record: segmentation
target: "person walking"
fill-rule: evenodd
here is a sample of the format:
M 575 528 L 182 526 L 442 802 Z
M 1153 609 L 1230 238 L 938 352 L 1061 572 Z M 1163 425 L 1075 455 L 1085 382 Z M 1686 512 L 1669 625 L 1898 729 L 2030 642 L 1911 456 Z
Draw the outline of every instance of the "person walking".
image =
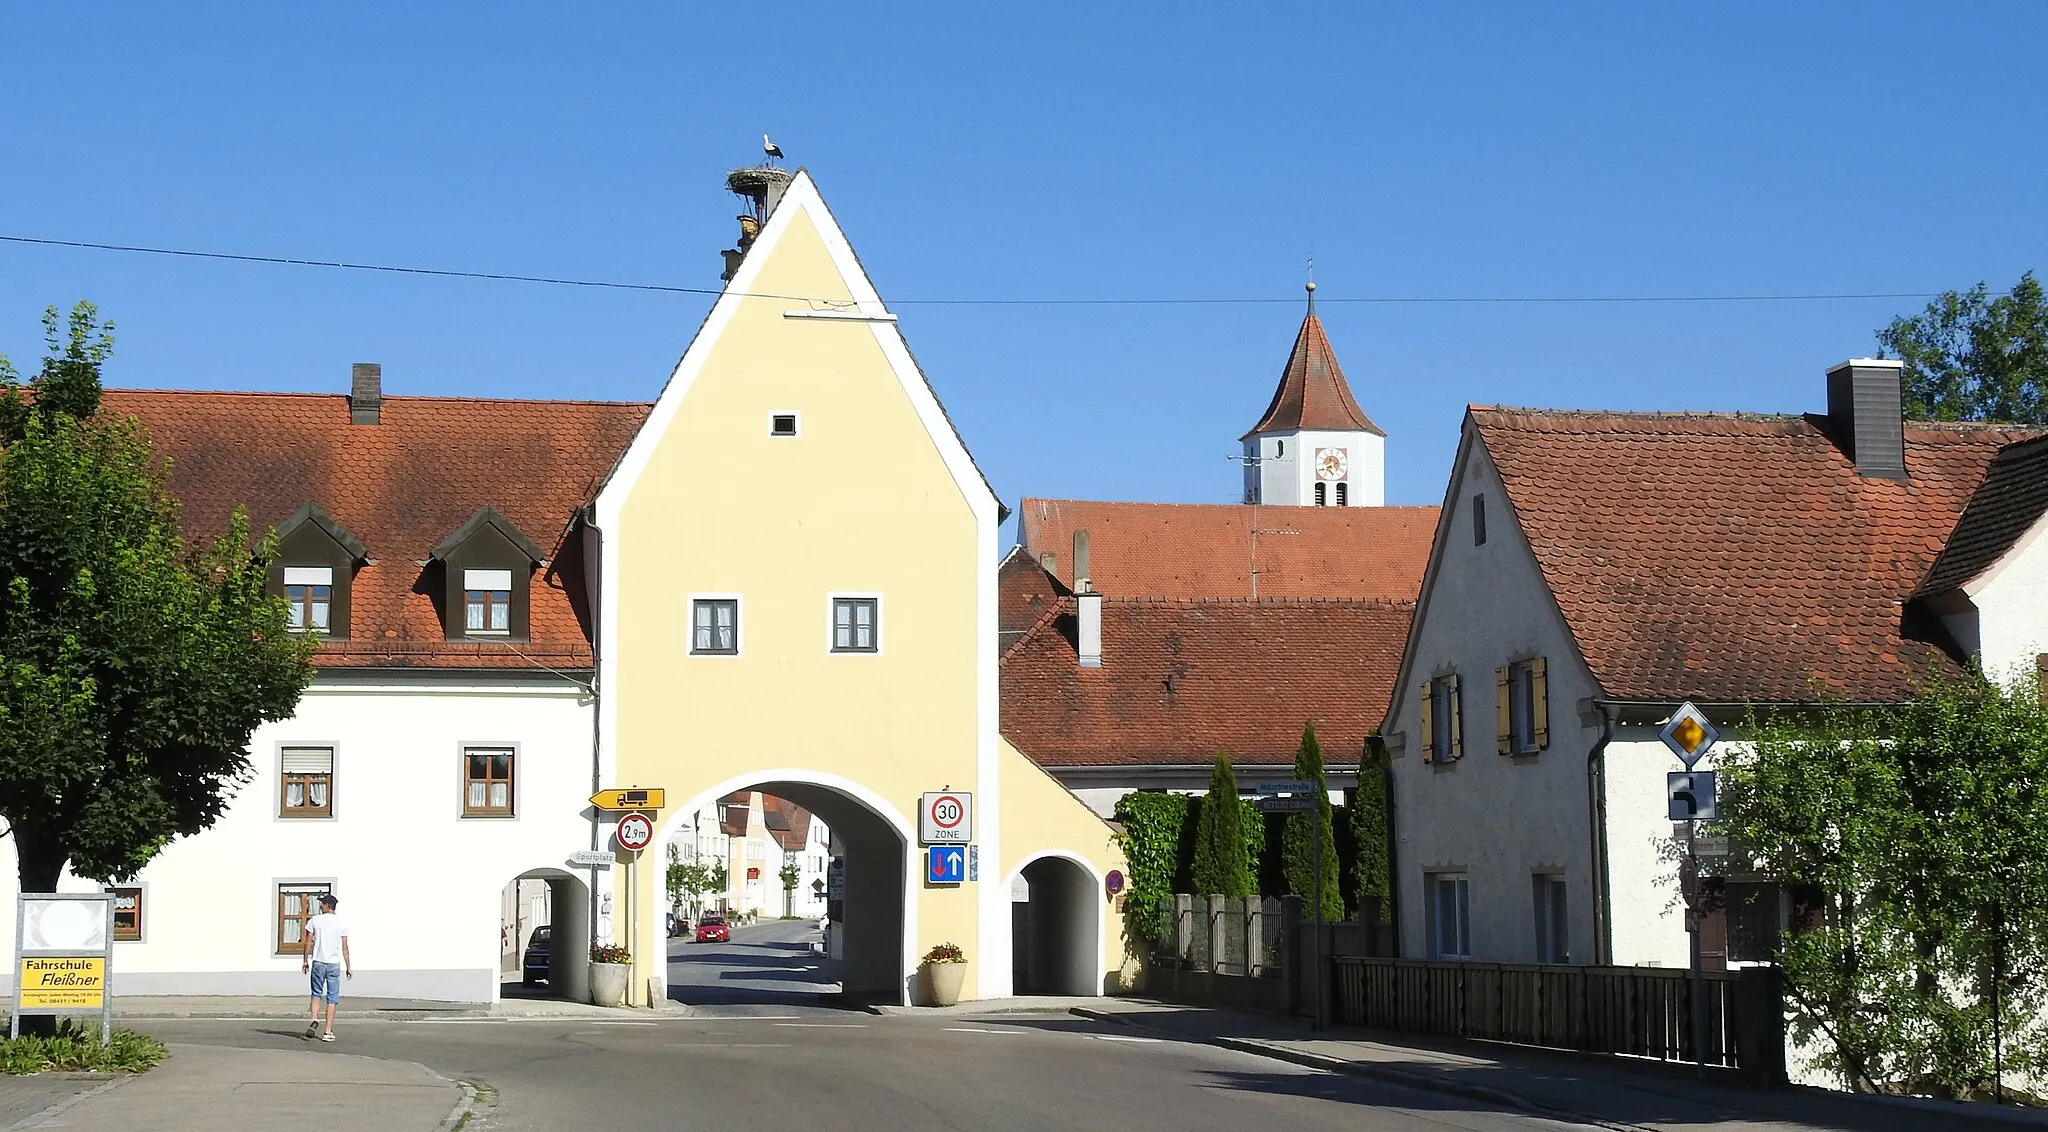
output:
M 344 973 L 351 981 L 353 976 L 347 924 L 336 912 L 338 900 L 331 892 L 318 898 L 322 911 L 305 922 L 303 933 L 302 973 L 309 973 L 311 978 L 310 1019 L 305 1036 L 327 1042 L 335 1042 L 334 1019 Z M 320 1021 L 324 1002 L 325 1030 Z

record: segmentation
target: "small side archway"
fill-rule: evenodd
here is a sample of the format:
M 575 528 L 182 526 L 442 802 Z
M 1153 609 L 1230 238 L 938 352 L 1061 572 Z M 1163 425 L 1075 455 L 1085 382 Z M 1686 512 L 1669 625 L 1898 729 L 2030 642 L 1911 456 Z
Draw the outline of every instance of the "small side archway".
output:
M 1058 852 L 1047 852 L 1028 859 L 1011 873 L 1013 959 L 1012 976 L 1015 993 L 1022 995 L 1096 996 L 1103 993 L 1101 929 L 1101 879 L 1091 864 L 1075 855 Z
M 506 987 L 514 987 L 523 995 L 544 992 L 547 996 L 579 1001 L 589 1001 L 590 889 L 580 877 L 559 868 L 543 867 L 519 874 L 508 882 L 501 893 L 500 964 L 500 998 Z M 530 971 L 526 962 L 529 951 L 534 949 L 536 934 L 545 937 L 545 961 Z

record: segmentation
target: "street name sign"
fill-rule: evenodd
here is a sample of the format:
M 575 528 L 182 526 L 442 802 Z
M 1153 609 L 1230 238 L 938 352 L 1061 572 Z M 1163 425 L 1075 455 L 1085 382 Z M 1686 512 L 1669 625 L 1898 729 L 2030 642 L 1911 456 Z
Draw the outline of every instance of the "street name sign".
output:
M 600 790 L 589 798 L 591 807 L 603 811 L 616 811 L 650 809 L 659 810 L 665 807 L 665 790 L 661 788 L 628 788 Z
M 1667 772 L 1668 821 L 1714 820 L 1716 813 L 1716 773 L 1711 771 Z
M 927 845 L 964 845 L 973 841 L 972 793 L 959 791 L 925 792 L 921 797 L 920 814 L 920 841 Z
M 1705 716 L 1692 702 L 1683 702 L 1659 733 L 1659 737 L 1689 771 L 1710 751 L 1719 738 L 1718 733 Z
M 1258 805 L 1261 810 L 1268 813 L 1307 812 L 1315 809 L 1315 801 L 1312 795 L 1304 794 L 1294 794 L 1286 796 L 1267 796 L 1259 798 Z
M 620 818 L 615 831 L 619 845 L 626 850 L 637 852 L 646 849 L 652 842 L 654 831 L 652 819 L 646 814 L 634 812 Z
M 616 862 L 615 853 L 605 850 L 587 850 L 571 853 L 567 859 L 569 864 L 578 867 L 588 867 L 605 868 Z
M 960 846 L 940 845 L 927 848 L 927 881 L 933 884 L 960 884 L 966 880 L 967 851 Z
M 1295 795 L 1312 793 L 1315 788 L 1313 783 L 1305 780 L 1288 780 L 1259 783 L 1255 789 L 1258 794 L 1266 796 L 1277 795 Z
M 1695 839 L 1693 848 L 1695 856 L 1705 858 L 1717 858 L 1729 856 L 1730 851 L 1730 839 L 1726 836 L 1702 836 Z

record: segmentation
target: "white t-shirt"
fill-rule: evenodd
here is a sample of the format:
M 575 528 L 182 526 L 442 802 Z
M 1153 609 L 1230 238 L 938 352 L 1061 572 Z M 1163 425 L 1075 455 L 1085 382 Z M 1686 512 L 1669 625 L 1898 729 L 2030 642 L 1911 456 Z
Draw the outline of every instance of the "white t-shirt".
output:
M 304 929 L 311 941 L 309 959 L 313 962 L 339 964 L 343 962 L 342 941 L 349 934 L 347 924 L 337 913 L 323 912 L 307 921 Z

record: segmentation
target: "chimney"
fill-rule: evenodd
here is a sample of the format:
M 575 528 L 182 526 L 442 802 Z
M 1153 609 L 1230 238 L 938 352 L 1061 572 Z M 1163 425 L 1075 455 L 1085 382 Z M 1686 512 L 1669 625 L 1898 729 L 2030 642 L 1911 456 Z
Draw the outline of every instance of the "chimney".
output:
M 381 365 L 377 363 L 355 363 L 352 368 L 352 383 L 350 397 L 350 424 L 376 425 L 380 423 L 382 395 L 381 386 Z
M 1073 589 L 1078 594 L 1091 593 L 1093 588 L 1090 581 L 1090 536 L 1086 529 L 1075 530 L 1073 537 Z
M 1079 666 L 1083 668 L 1102 668 L 1102 595 L 1089 592 L 1079 594 L 1077 598 L 1078 613 L 1077 648 Z
M 1864 477 L 1907 479 L 1903 443 L 1902 380 L 1903 362 L 1895 359 L 1852 359 L 1827 370 L 1827 400 L 1830 429 L 1837 443 Z

